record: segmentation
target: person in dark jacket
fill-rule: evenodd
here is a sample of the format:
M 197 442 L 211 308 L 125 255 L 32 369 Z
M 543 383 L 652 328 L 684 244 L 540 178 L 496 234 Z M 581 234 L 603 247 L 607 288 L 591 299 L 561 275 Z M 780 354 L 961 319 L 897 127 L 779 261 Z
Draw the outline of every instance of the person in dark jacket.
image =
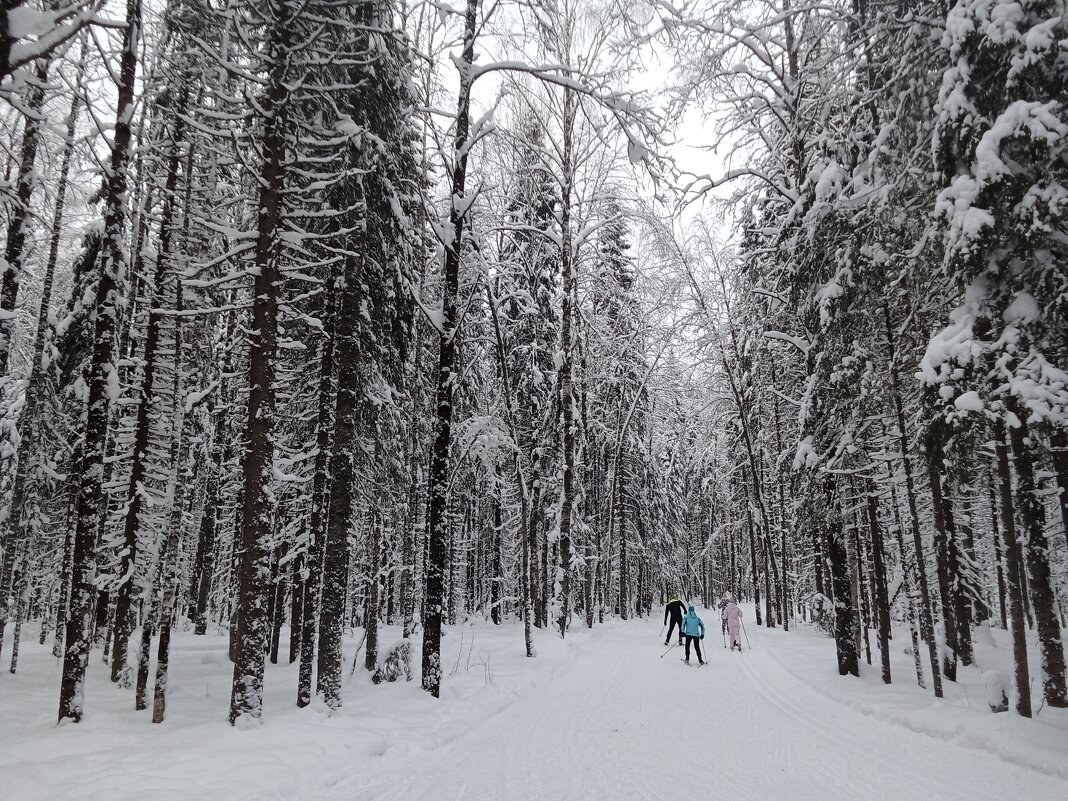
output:
M 694 645 L 699 664 L 704 665 L 700 642 L 704 638 L 705 632 L 704 624 L 696 614 L 694 606 L 690 605 L 682 624 L 682 631 L 685 636 L 685 661 L 689 664 L 691 643 Z
M 685 610 L 685 605 L 678 599 L 677 595 L 672 594 L 665 609 L 664 623 L 666 626 L 670 617 L 671 625 L 664 643 L 665 645 L 669 644 L 673 633 L 676 627 L 678 627 L 678 644 L 682 646 L 683 642 L 682 621 Z

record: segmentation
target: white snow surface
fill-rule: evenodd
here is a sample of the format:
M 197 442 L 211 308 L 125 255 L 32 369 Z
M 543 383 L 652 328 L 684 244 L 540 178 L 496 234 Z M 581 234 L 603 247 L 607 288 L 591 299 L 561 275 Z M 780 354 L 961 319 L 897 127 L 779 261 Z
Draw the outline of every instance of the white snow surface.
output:
M 895 684 L 882 685 L 873 643 L 875 667 L 862 666 L 861 679 L 838 677 L 832 641 L 803 625 L 788 633 L 758 628 L 748 606 L 744 615 L 752 650 L 732 654 L 722 647 L 716 612 L 703 610 L 709 667 L 682 665 L 678 646 L 665 655 L 660 620 L 611 621 L 588 631 L 577 618 L 566 640 L 537 631 L 538 658 L 524 658 L 521 625 L 479 622 L 446 628 L 442 698 L 434 701 L 414 682 L 373 686 L 361 666 L 345 686 L 345 710 L 331 717 L 321 707 L 295 708 L 296 665 L 267 665 L 264 723 L 249 730 L 235 730 L 225 723 L 231 674 L 224 635 L 178 631 L 173 641 L 168 719 L 152 726 L 149 712 L 134 712 L 132 692 L 110 685 L 98 651 L 93 653 L 86 696 L 86 719 L 80 724 L 54 725 L 60 670 L 48 647 L 37 645 L 34 626 L 25 627 L 18 674 L 8 675 L 6 661 L 0 678 L 0 785 L 5 801 L 69 798 L 91 801 L 195 799 L 318 801 L 565 801 L 692 799 L 820 801 L 1005 801 L 1064 801 L 1068 793 L 1068 713 L 1044 707 L 1033 721 L 987 711 L 984 682 L 996 668 L 1008 675 L 1009 642 L 1001 630 L 979 638 L 981 668 L 962 668 L 959 684 L 948 683 L 943 702 L 916 686 L 905 631 L 891 645 Z M 381 642 L 392 642 L 398 633 L 384 626 Z M 349 666 L 356 638 L 346 641 Z

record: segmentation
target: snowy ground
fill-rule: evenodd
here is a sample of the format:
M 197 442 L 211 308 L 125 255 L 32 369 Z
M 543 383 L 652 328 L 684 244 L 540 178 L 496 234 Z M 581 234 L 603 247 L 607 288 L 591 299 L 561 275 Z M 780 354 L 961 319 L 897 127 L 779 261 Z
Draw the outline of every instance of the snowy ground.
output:
M 0 674 L 0 796 L 4 801 L 166 799 L 406 801 L 618 801 L 622 799 L 728 799 L 732 801 L 887 801 L 1017 799 L 1052 801 L 1068 800 L 1068 714 L 1046 708 L 1031 722 L 986 712 L 981 673 L 968 669 L 940 703 L 914 686 L 910 657 L 894 648 L 895 684 L 885 688 L 872 668 L 858 680 L 837 677 L 831 641 L 804 627 L 788 634 L 757 629 L 748 615 L 752 651 L 728 654 L 714 628 L 706 640 L 712 665 L 699 669 L 681 664 L 678 647 L 664 657 L 659 621 L 616 622 L 572 632 L 566 642 L 540 633 L 537 660 L 524 659 L 520 627 L 478 624 L 448 629 L 443 696 L 437 702 L 418 690 L 418 682 L 371 686 L 362 670 L 346 685 L 343 715 L 294 708 L 295 665 L 268 666 L 264 725 L 248 732 L 231 729 L 225 722 L 230 676 L 223 637 L 180 633 L 174 640 L 167 723 L 153 727 L 148 713 L 134 713 L 132 694 L 110 684 L 99 661 L 92 666 L 83 724 L 54 726 L 59 669 L 49 652 L 27 631 L 18 675 Z M 1004 646 L 987 658 L 1006 657 Z

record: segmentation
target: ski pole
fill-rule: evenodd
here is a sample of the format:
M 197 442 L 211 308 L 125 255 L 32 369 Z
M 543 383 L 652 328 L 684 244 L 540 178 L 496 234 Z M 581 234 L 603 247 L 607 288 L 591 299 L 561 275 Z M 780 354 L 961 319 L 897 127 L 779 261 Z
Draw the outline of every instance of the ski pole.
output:
M 726 632 L 723 624 L 721 622 L 721 635 L 723 640 L 723 644 L 724 648 L 727 648 L 726 637 Z
M 746 640 L 748 650 L 751 650 L 751 645 L 748 639 L 747 633 L 744 626 L 744 622 L 740 618 L 741 627 Z
M 671 646 L 664 653 L 660 658 L 663 659 L 670 651 L 671 650 L 678 645 L 678 642 L 673 642 Z

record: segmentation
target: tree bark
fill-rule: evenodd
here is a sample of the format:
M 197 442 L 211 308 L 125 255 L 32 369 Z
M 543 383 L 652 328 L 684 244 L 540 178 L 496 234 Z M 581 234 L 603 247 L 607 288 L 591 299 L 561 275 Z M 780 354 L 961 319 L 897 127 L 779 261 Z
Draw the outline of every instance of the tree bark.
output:
M 1026 413 L 1011 394 L 1006 400 L 1007 411 L 1016 417 L 1017 425 L 1009 426 L 1008 432 L 1015 461 L 1017 480 L 1017 503 L 1022 523 L 1027 535 L 1026 561 L 1034 612 L 1042 655 L 1043 679 L 1043 692 L 1046 703 L 1055 708 L 1068 707 L 1068 691 L 1066 687 L 1066 665 L 1048 552 L 1049 548 L 1045 530 L 1045 512 L 1035 474 Z
M 866 481 L 866 492 L 867 500 L 866 507 L 873 562 L 873 568 L 875 583 L 875 604 L 882 673 L 882 678 L 885 684 L 891 684 L 891 671 L 889 645 L 891 622 L 883 537 L 878 515 L 878 500 L 873 482 L 869 477 Z
M 40 140 L 40 132 L 45 118 L 42 114 L 44 91 L 48 78 L 48 59 L 41 59 L 38 63 L 33 78 L 28 81 L 29 86 L 25 102 L 25 112 L 15 196 L 6 231 L 4 259 L 0 276 L 0 378 L 7 373 L 14 325 L 16 319 L 15 310 L 19 284 L 24 268 L 27 223 L 29 219 L 33 192 L 37 182 L 35 163 Z
M 562 493 L 559 523 L 559 584 L 557 624 L 561 637 L 565 636 L 570 615 L 571 575 L 571 540 L 573 509 L 575 500 L 576 438 L 576 423 L 574 411 L 572 319 L 576 280 L 571 225 L 571 202 L 574 166 L 573 159 L 573 140 L 577 101 L 572 90 L 565 88 L 563 92 L 564 97 L 562 163 L 563 180 L 561 186 L 560 213 L 561 237 L 560 252 L 562 290 L 561 297 L 561 361 L 558 380 L 561 408 L 563 461 Z
M 376 670 L 378 661 L 378 633 L 380 574 L 381 570 L 381 522 L 377 514 L 372 514 L 370 522 L 371 529 L 369 563 L 367 582 L 366 608 L 364 626 L 366 634 L 365 645 L 365 669 L 372 673 Z
M 889 372 L 892 399 L 897 423 L 900 454 L 905 477 L 907 502 L 915 552 L 917 576 L 920 593 L 920 632 L 928 647 L 934 695 L 938 698 L 943 697 L 942 681 L 934 632 L 932 605 L 927 576 L 912 467 L 910 457 L 906 421 L 897 371 L 894 339 L 888 307 L 883 305 L 883 313 L 889 361 Z
M 999 526 L 998 509 L 995 494 L 995 479 L 991 474 L 988 485 L 990 514 L 996 572 L 998 598 L 1001 628 L 1008 630 L 1006 599 L 1006 586 L 1004 568 L 1004 564 Z
M 946 651 L 943 655 L 943 674 L 947 680 L 955 681 L 958 649 L 955 588 L 956 584 L 956 564 L 954 545 L 949 541 L 951 534 L 947 528 L 942 485 L 942 445 L 932 437 L 928 437 L 926 460 L 930 490 L 932 498 L 932 511 L 935 528 L 935 544 L 937 576 L 944 628 Z
M 65 648 L 58 717 L 78 722 L 83 716 L 84 683 L 92 637 L 96 571 L 95 542 L 100 513 L 110 398 L 109 385 L 115 381 L 114 348 L 115 323 L 118 318 L 125 259 L 122 242 L 126 213 L 129 162 L 132 136 L 131 121 L 133 110 L 141 7 L 140 0 L 128 0 L 118 75 L 116 118 L 112 139 L 111 159 L 105 205 L 104 232 L 99 271 L 100 275 L 94 300 L 95 316 L 92 354 L 89 372 L 85 434 L 79 472 L 77 517 L 74 540 L 70 611 L 65 626 Z
M 1065 537 L 1066 552 L 1068 552 L 1068 429 L 1061 427 L 1054 427 L 1050 435 L 1049 451 L 1057 486 L 1058 507 L 1060 512 L 1062 537 Z
M 1006 427 L 1003 420 L 999 419 L 995 423 L 995 456 L 999 483 L 1002 530 L 1004 534 L 1006 560 L 1008 576 L 1009 616 L 1011 624 L 1018 714 L 1029 719 L 1032 715 L 1029 670 L 1027 654 L 1026 628 L 1023 600 L 1025 590 L 1022 585 L 1023 565 L 1023 552 L 1017 537 Z
M 344 256 L 344 272 L 340 282 L 340 302 L 335 330 L 334 358 L 337 372 L 336 407 L 331 458 L 325 534 L 323 544 L 323 579 L 319 624 L 316 693 L 330 709 L 341 708 L 342 646 L 345 602 L 347 597 L 350 559 L 349 535 L 352 524 L 352 490 L 356 476 L 355 463 L 360 405 L 360 388 L 358 328 L 362 258 L 356 252 Z
M 171 267 L 177 210 L 177 188 L 181 165 L 181 149 L 185 136 L 185 122 L 188 103 L 188 86 L 182 86 L 174 109 L 175 123 L 167 144 L 168 151 L 163 206 L 158 249 L 147 316 L 148 322 L 143 356 L 144 371 L 140 389 L 137 394 L 137 409 L 130 476 L 127 487 L 122 542 L 118 565 L 119 580 L 115 592 L 116 614 L 111 671 L 111 682 L 119 682 L 127 668 L 127 649 L 132 629 L 131 604 L 138 567 L 138 533 L 145 528 L 147 522 L 141 518 L 145 507 L 151 508 L 152 501 L 145 502 L 145 494 L 150 490 L 145 486 L 149 455 L 149 440 L 151 425 L 160 416 L 153 413 L 157 394 L 156 379 L 162 316 L 154 311 L 160 304 L 164 284 Z
M 828 546 L 832 582 L 835 596 L 835 637 L 839 674 L 843 676 L 847 675 L 859 676 L 859 663 L 856 645 L 856 611 L 853 605 L 845 536 L 838 511 L 831 513 L 828 508 L 829 518 L 826 539 Z M 833 489 L 825 489 L 827 506 L 834 504 Z
M 231 725 L 242 719 L 257 720 L 262 716 L 263 676 L 268 628 L 267 599 L 272 543 L 272 480 L 276 412 L 275 387 L 277 344 L 277 321 L 281 276 L 279 268 L 281 246 L 279 237 L 283 224 L 286 142 L 287 136 L 283 107 L 288 92 L 286 63 L 288 46 L 287 9 L 279 9 L 280 13 L 269 35 L 269 72 L 266 89 L 259 102 L 263 119 L 262 161 L 259 170 L 252 319 L 248 356 L 247 438 L 242 469 L 242 519 L 238 558 L 237 637 L 229 718 Z
M 446 566 L 448 489 L 454 394 L 457 376 L 454 372 L 460 321 L 458 312 L 459 272 L 467 210 L 457 206 L 464 202 L 469 150 L 470 107 L 477 29 L 476 22 L 479 0 L 468 0 L 465 12 L 465 24 L 461 56 L 457 63 L 460 75 L 454 146 L 455 159 L 451 179 L 450 238 L 445 251 L 442 330 L 439 340 L 439 353 L 436 388 L 436 434 L 433 448 L 429 484 L 428 555 L 427 559 L 422 660 L 422 688 L 436 698 L 440 695 L 441 673 L 441 636 L 444 595 L 444 571 Z

